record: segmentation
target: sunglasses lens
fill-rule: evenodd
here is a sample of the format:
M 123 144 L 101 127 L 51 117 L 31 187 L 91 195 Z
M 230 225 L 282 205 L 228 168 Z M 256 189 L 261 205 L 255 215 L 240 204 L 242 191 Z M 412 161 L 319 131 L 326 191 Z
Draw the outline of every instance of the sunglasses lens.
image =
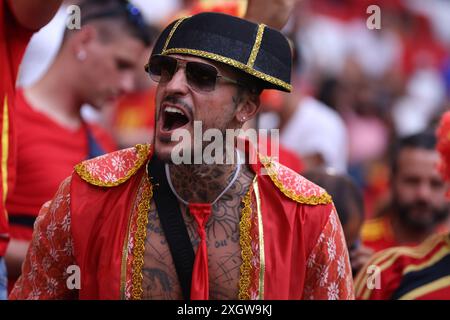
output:
M 213 66 L 204 63 L 191 61 L 186 63 L 185 67 L 186 77 L 187 81 L 191 88 L 197 91 L 209 92 L 214 91 L 218 75 L 217 69 Z M 157 82 L 164 83 L 170 82 L 178 67 L 178 60 L 174 58 L 165 56 L 155 56 L 151 58 L 148 68 L 148 71 L 152 79 Z
M 155 56 L 151 58 L 148 71 L 149 71 L 150 76 L 154 81 L 159 82 L 169 82 L 172 78 L 176 70 L 177 66 L 177 60 L 173 58 L 169 57 L 161 56 Z
M 196 62 L 188 62 L 186 66 L 186 74 L 188 82 L 192 88 L 196 90 L 209 92 L 214 90 L 218 73 L 215 67 L 207 64 Z

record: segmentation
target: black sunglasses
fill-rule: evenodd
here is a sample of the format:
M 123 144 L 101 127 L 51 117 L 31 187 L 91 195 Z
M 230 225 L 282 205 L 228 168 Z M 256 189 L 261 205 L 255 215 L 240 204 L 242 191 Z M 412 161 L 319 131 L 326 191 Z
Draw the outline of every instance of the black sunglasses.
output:
M 168 56 L 156 55 L 151 58 L 149 64 L 145 65 L 145 69 L 153 80 L 160 83 L 169 83 L 180 67 L 184 67 L 188 85 L 194 90 L 200 92 L 209 92 L 213 91 L 219 78 L 227 82 L 237 85 L 244 85 L 240 82 L 224 76 L 220 74 L 218 70 L 215 66 L 205 63 L 194 61 L 188 61 Z

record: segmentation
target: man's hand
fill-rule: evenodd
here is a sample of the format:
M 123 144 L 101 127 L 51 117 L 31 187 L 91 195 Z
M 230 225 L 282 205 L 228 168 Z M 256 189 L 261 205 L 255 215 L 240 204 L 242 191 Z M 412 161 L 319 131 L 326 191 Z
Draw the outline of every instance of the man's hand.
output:
M 246 19 L 252 21 L 256 23 L 263 23 L 269 26 L 276 29 L 282 29 L 288 21 L 289 17 L 293 10 L 295 4 L 302 0 L 248 0 L 248 4 L 246 13 L 244 17 Z
M 42 27 L 48 23 L 53 17 L 59 8 L 63 0 L 39 0 L 41 1 L 33 0 L 7 0 L 7 2 L 16 19 L 22 26 L 31 30 L 36 30 Z

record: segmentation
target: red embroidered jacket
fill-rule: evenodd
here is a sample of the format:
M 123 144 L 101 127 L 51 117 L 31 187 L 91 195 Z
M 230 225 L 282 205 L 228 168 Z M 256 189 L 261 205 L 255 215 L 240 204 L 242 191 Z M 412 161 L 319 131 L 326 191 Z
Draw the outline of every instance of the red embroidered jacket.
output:
M 149 145 L 139 145 L 133 148 L 120 151 L 78 164 L 72 176 L 63 182 L 53 200 L 44 205 L 36 223 L 32 242 L 23 269 L 23 273 L 11 294 L 10 299 L 142 299 L 142 273 L 148 219 L 147 215 L 152 199 L 152 185 L 147 173 L 147 164 L 152 155 Z M 250 165 L 256 175 L 245 198 L 239 226 L 242 262 L 239 284 L 239 299 L 353 299 L 353 288 L 351 270 L 343 232 L 331 198 L 325 191 L 294 172 L 267 157 L 260 156 L 256 165 Z M 79 266 L 81 273 L 81 287 L 80 291 L 67 289 L 66 281 L 69 275 L 66 271 L 71 264 Z

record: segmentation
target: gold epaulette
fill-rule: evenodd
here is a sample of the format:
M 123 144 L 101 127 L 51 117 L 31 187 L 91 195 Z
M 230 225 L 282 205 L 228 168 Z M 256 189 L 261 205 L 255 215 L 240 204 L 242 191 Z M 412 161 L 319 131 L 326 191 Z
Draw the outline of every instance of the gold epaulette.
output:
M 287 197 L 301 204 L 314 205 L 328 204 L 332 202 L 332 197 L 323 189 L 287 167 L 275 161 L 269 157 L 260 155 L 260 159 L 267 173 L 274 184 Z
M 112 187 L 117 186 L 123 183 L 133 176 L 148 160 L 151 156 L 152 147 L 148 144 L 139 144 L 134 147 L 117 151 L 84 161 L 75 166 L 75 172 L 84 180 L 92 185 L 104 187 Z

